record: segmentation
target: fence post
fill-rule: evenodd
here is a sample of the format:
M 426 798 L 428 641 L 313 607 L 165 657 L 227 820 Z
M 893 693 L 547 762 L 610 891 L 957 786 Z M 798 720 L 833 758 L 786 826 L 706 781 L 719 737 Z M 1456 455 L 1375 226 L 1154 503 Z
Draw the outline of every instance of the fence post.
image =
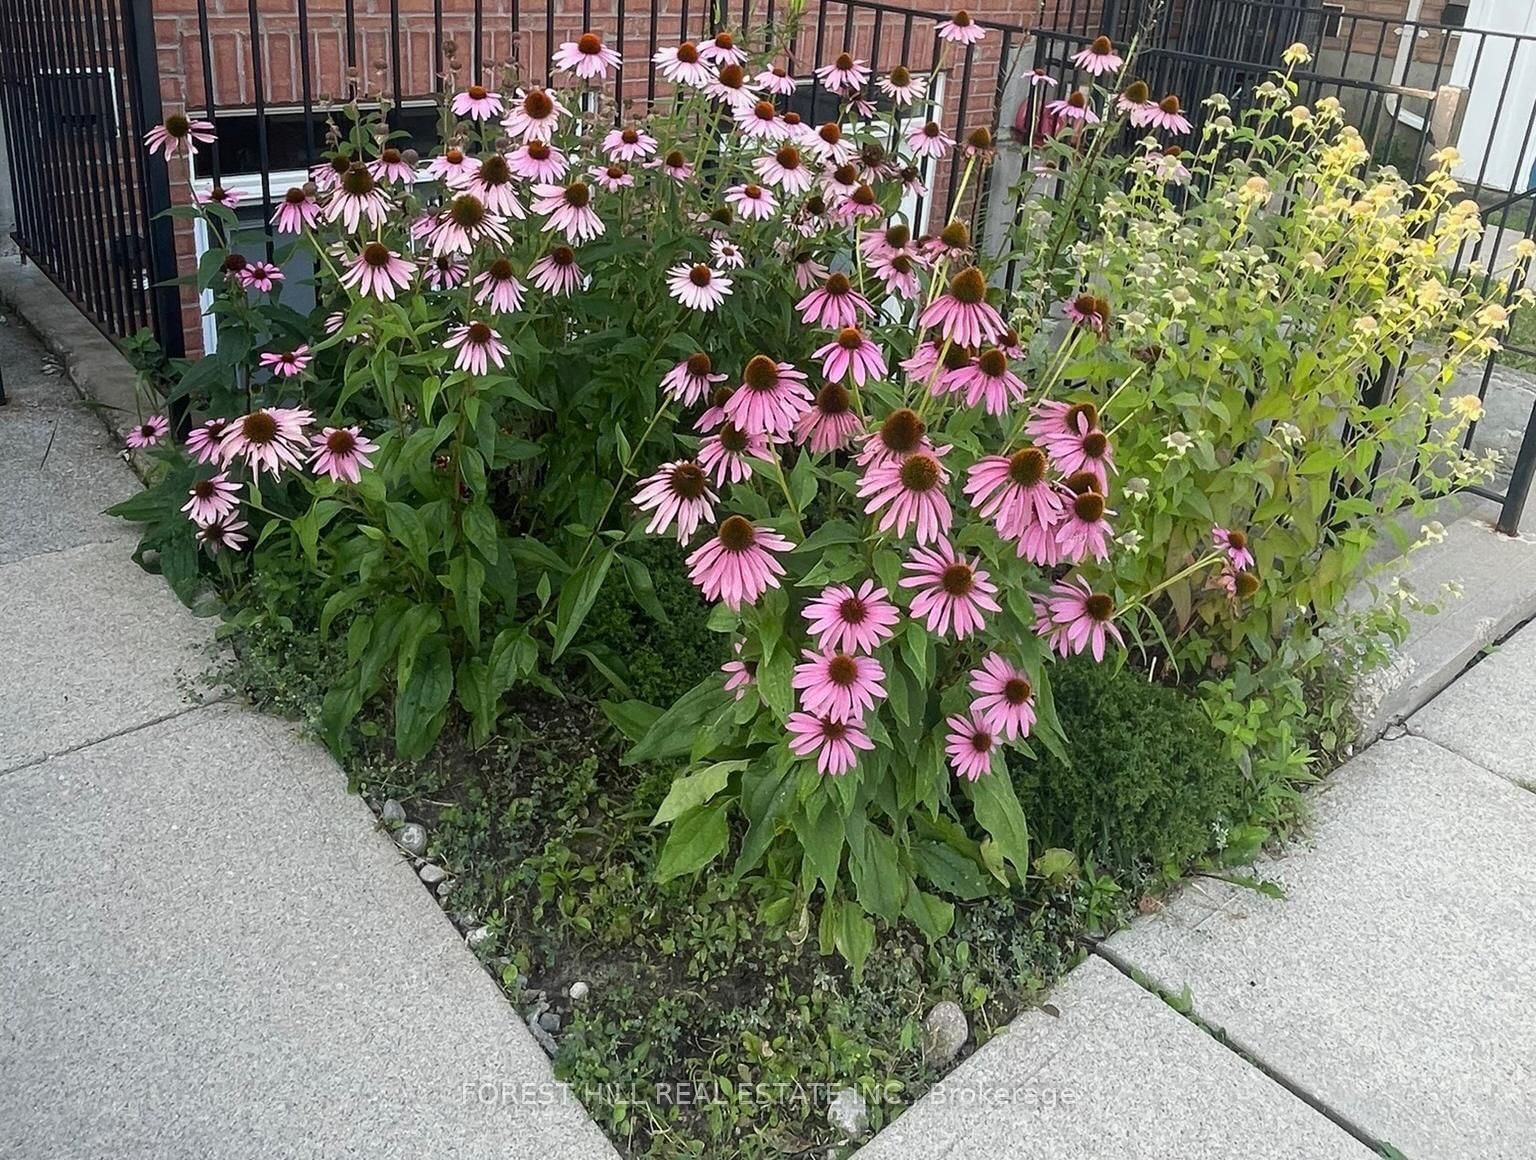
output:
M 186 354 L 182 315 L 174 232 L 174 221 L 164 214 L 172 205 L 168 165 L 147 157 L 137 140 L 129 148 L 140 147 L 138 169 L 141 193 L 148 218 L 146 265 L 152 293 L 154 331 L 164 353 L 173 358 Z M 161 123 L 164 116 L 161 99 L 153 0 L 123 0 L 123 32 L 130 98 L 137 107 L 139 130 Z

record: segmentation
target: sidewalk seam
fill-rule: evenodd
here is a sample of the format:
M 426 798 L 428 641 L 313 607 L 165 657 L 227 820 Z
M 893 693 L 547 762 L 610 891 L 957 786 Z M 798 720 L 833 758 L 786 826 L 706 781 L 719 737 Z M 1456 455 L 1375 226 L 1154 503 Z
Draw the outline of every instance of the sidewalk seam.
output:
M 1233 1041 L 1224 1030 L 1202 1018 L 1195 1010 L 1193 999 L 1186 1012 L 1173 1002 L 1174 997 L 1142 970 L 1100 942 L 1091 947 L 1091 952 L 1104 960 L 1134 983 L 1161 1001 L 1215 1042 L 1327 1119 L 1358 1142 L 1378 1155 L 1396 1155 L 1407 1160 L 1395 1146 L 1390 1154 L 1384 1151 L 1388 1144 L 1374 1136 L 1352 1120 L 1284 1074 L 1266 1063 L 1255 1053 Z
M 230 702 L 235 697 L 231 691 L 150 719 L 135 725 L 128 726 L 111 733 L 46 754 L 0 770 L 0 777 L 4 777 L 43 765 L 54 759 L 82 752 L 95 746 L 151 728 L 210 707 Z

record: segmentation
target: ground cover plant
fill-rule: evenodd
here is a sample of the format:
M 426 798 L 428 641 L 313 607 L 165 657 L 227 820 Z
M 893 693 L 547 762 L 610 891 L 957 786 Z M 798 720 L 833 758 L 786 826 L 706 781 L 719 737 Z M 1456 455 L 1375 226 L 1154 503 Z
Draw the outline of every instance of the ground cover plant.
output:
M 302 707 L 361 784 L 429 802 L 468 906 L 499 917 L 510 971 L 564 986 L 572 967 L 632 980 L 574 1012 L 560 1067 L 583 1082 L 689 1068 L 740 1082 L 812 1059 L 830 1083 L 929 1082 L 912 1018 L 936 987 L 995 1021 L 1071 958 L 1071 938 L 1193 860 L 1239 861 L 1294 818 L 1294 789 L 1341 734 L 1338 678 L 1381 658 L 1406 594 L 1361 609 L 1345 601 L 1396 510 L 1443 494 L 1488 468 L 1456 450 L 1476 401 L 1446 396 L 1458 363 L 1491 350 L 1521 295 L 1448 277 L 1442 258 L 1479 229 L 1442 153 L 1416 184 L 1377 168 L 1333 102 L 1302 108 L 1284 71 L 1235 115 L 1214 97 L 1197 140 L 1175 96 L 1154 99 L 1113 44 L 1094 42 L 1075 58 L 1076 77 L 1033 78 L 1052 132 L 1029 145 L 1018 220 L 990 247 L 969 228 L 996 146 L 989 128 L 926 121 L 928 77 L 901 67 L 878 77 L 848 53 L 813 65 L 839 116 L 818 127 L 784 110 L 798 63 L 785 25 L 751 56 L 729 35 L 660 51 L 664 96 L 643 112 L 606 99 L 613 52 L 592 32 L 562 48 L 558 87 L 469 75 L 451 52 L 437 147 L 420 157 L 390 130 L 384 97 L 336 109 L 324 162 L 276 207 L 271 261 L 213 246 L 194 277 L 219 323 L 218 351 L 179 367 L 142 352 L 151 406 L 129 437 L 158 463 L 154 485 L 116 510 L 147 525 L 139 556 L 190 602 L 214 595 L 253 657 L 264 633 L 309 642 L 249 675 L 269 700 Z M 608 1100 L 599 1114 L 641 1150 L 745 1139 L 765 1124 L 749 1112 Z M 958 150 L 957 217 L 926 237 L 903 218 L 902 201 Z M 314 259 L 316 308 L 305 315 L 283 304 L 284 267 L 299 247 Z M 170 157 L 208 143 L 211 127 L 176 115 L 149 142 Z M 233 222 L 227 196 L 201 195 L 175 212 L 204 219 L 216 243 Z M 764 1113 L 787 1145 L 828 1131 L 783 1108 Z M 939 27 L 940 64 L 983 29 L 960 13 Z M 169 407 L 191 409 L 190 428 L 173 439 Z

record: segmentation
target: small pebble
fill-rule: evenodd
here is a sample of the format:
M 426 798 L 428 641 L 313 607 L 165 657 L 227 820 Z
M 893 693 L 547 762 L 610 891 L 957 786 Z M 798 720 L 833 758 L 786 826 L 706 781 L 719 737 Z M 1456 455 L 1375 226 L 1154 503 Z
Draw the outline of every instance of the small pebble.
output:
M 401 827 L 394 835 L 396 841 L 402 849 L 415 856 L 420 856 L 425 853 L 427 845 L 427 834 L 425 828 L 417 823 L 410 823 Z
M 419 876 L 424 883 L 430 886 L 434 886 L 446 880 L 449 876 L 448 872 L 440 866 L 429 862 L 421 866 L 418 872 Z
M 406 815 L 403 805 L 393 798 L 384 800 L 380 812 L 381 819 L 386 826 L 395 827 L 406 823 Z
M 589 985 L 583 981 L 576 981 L 571 984 L 568 990 L 569 997 L 574 1001 L 580 1001 L 587 997 L 589 993 Z

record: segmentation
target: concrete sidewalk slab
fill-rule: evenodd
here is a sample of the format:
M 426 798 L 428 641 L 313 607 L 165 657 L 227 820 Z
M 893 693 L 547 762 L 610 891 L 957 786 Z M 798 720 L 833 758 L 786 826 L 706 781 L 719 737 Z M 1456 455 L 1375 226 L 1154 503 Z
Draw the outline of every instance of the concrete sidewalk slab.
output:
M 1370 676 L 1361 691 L 1363 736 L 1373 739 L 1390 725 L 1409 716 L 1453 682 L 1484 646 L 1536 615 L 1536 536 L 1506 537 L 1493 528 L 1497 506 L 1478 501 L 1471 512 L 1447 523 L 1445 539 L 1416 549 L 1390 568 L 1422 598 L 1438 605 L 1437 613 L 1410 612 L 1408 639 L 1387 668 Z M 1440 590 L 1447 581 L 1461 586 L 1461 597 L 1442 597 Z
M 1536 1128 L 1536 989 L 1530 984 L 1536 955 L 1536 796 L 1436 745 L 1411 737 L 1375 745 L 1331 776 L 1315 794 L 1316 848 L 1262 863 L 1254 872 L 1282 883 L 1288 895 L 1282 901 L 1223 884 L 1192 883 L 1162 913 L 1110 938 L 1104 948 L 1175 994 L 1189 987 L 1197 1015 L 1225 1032 L 1234 1044 L 1359 1127 L 1416 1160 L 1529 1160 Z
M 1026 1012 L 857 1154 L 858 1160 L 965 1160 L 985 1156 L 1022 1160 L 1183 1160 L 1188 1157 L 1293 1160 L 1366 1160 L 1374 1153 L 1102 960 L 1090 957 L 1053 990 L 1049 998 L 1059 1017 L 1038 1009 Z
M 297 740 L 289 724 L 217 704 L 0 777 L 0 1066 L 0 1156 L 156 1160 L 418 1156 L 544 1160 L 613 1157 L 613 1149 L 551 1073 L 547 1061 L 441 911 L 321 748 Z
M 1527 788 L 1536 789 L 1536 715 L 1528 711 L 1536 694 L 1536 624 L 1518 631 L 1489 656 L 1479 662 L 1406 722 L 1409 730 Z
M 209 667 L 204 648 L 213 635 L 211 624 L 191 618 L 162 579 L 147 574 L 130 560 L 128 545 L 118 540 L 39 555 L 0 566 L 0 668 L 5 692 L 0 707 L 0 772 L 183 711 L 188 703 L 185 685 Z

